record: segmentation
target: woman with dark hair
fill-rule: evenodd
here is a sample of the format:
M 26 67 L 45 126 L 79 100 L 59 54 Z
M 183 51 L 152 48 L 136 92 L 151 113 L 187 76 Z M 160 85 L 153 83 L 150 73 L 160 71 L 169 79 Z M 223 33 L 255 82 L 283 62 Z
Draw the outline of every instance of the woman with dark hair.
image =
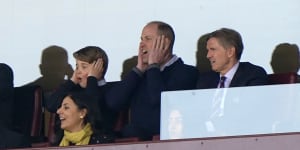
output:
M 93 107 L 97 106 L 94 100 L 86 94 L 82 92 L 72 92 L 65 97 L 62 102 L 61 106 L 58 108 L 57 113 L 59 117 L 61 130 L 60 129 L 56 135 L 56 138 L 53 145 L 58 146 L 85 145 L 92 144 L 99 144 L 108 142 L 106 137 L 96 131 L 95 126 L 95 119 L 98 115 L 96 109 Z

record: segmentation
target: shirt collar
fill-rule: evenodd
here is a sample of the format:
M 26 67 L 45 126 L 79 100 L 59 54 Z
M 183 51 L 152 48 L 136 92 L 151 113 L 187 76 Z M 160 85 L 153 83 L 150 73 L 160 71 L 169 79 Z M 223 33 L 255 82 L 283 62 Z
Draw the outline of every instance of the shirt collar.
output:
M 238 62 L 224 75 L 226 78 L 225 83 L 225 87 L 229 87 L 230 84 L 232 79 L 233 79 L 233 77 L 237 70 L 239 66 L 239 62 Z M 220 76 L 221 78 L 221 75 Z
M 180 58 L 175 55 L 173 55 L 173 57 L 166 63 L 160 67 L 161 72 L 162 71 L 167 67 L 171 65 L 176 62 L 176 61 Z

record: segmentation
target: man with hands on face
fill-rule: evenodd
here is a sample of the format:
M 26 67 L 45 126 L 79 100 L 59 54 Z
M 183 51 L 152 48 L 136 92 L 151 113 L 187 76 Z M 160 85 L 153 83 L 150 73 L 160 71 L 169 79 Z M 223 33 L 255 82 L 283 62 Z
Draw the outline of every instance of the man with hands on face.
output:
M 198 71 L 195 67 L 184 64 L 181 59 L 172 53 L 175 37 L 174 31 L 171 26 L 163 22 L 157 21 L 153 21 L 144 26 L 141 36 L 141 40 L 139 45 L 138 60 L 137 66 L 132 69 L 125 77 L 123 80 L 115 84 L 107 94 L 108 105 L 115 110 L 130 109 L 130 121 L 122 130 L 122 137 L 138 137 L 142 140 L 150 140 L 153 135 L 159 134 L 160 128 L 160 114 L 161 92 L 163 91 L 186 90 L 195 88 L 195 84 L 197 79 L 197 75 Z
M 116 121 L 117 113 L 108 108 L 106 103 L 105 96 L 106 92 L 111 84 L 106 82 L 104 77 L 107 70 L 108 64 L 108 58 L 104 50 L 99 47 L 95 46 L 87 46 L 73 53 L 73 55 L 76 60 L 76 68 L 71 79 L 62 84 L 51 96 L 50 100 L 47 102 L 46 107 L 50 112 L 55 113 L 60 106 L 65 96 L 70 92 L 77 92 L 75 91 L 81 92 L 83 91 L 96 102 L 92 102 L 96 105 L 98 105 L 98 111 L 96 115 L 96 129 L 97 129 L 106 134 L 111 135 L 113 134 L 113 127 Z

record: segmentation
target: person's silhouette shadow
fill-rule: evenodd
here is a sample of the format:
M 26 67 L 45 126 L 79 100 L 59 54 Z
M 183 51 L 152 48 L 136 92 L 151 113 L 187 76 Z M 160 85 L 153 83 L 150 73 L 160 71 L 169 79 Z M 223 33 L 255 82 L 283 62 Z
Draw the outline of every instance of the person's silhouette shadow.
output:
M 196 59 L 196 66 L 199 72 L 202 73 L 208 72 L 212 70 L 211 67 L 210 62 L 207 58 L 206 56 L 207 56 L 208 51 L 206 47 L 206 44 L 207 38 L 209 34 L 205 34 L 201 36 L 198 40 L 197 44 Z
M 54 46 L 50 46 L 43 50 L 41 58 L 41 64 L 39 65 L 40 71 L 40 72 L 42 76 L 36 80 L 26 85 L 37 85 L 41 86 L 45 93 L 46 92 L 50 92 L 57 88 L 60 84 L 64 82 L 66 78 L 71 78 L 73 71 L 72 67 L 68 62 L 68 56 L 67 51 L 63 48 L 59 46 L 53 45 Z
M 132 56 L 132 57 L 125 60 L 124 61 L 123 63 L 121 76 L 120 77 L 122 81 L 125 77 L 132 69 L 134 67 L 137 65 L 138 57 L 139 56 Z
M 271 62 L 271 66 L 274 73 L 283 73 L 294 72 L 298 72 L 300 64 L 299 59 L 299 49 L 297 45 L 296 44 L 282 43 L 278 45 L 277 45 L 272 54 Z
M 270 63 L 274 74 L 288 73 L 293 72 L 298 73 L 299 67 L 300 67 L 299 50 L 298 46 L 296 44 L 282 43 L 276 46 L 272 54 L 271 62 Z M 298 75 L 298 83 L 299 81 L 300 77 Z
M 46 48 L 42 51 L 41 62 L 39 66 L 40 72 L 42 76 L 37 79 L 34 81 L 23 86 L 26 86 L 37 85 L 42 87 L 44 96 L 44 104 L 55 89 L 67 79 L 71 78 L 74 72 L 72 67 L 68 62 L 68 55 L 66 50 L 62 47 L 54 45 L 53 45 Z M 44 120 L 45 120 L 44 132 L 47 137 L 49 120 L 50 118 L 50 113 L 47 111 L 45 111 L 45 116 Z

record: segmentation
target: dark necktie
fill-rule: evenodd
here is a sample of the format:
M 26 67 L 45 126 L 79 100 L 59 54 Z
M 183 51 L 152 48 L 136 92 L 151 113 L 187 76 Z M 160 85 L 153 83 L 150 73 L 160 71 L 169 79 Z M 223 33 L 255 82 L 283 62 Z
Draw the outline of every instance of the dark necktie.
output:
M 220 82 L 220 88 L 224 88 L 225 87 L 225 83 L 226 77 L 225 76 L 221 76 L 220 80 L 219 84 Z

